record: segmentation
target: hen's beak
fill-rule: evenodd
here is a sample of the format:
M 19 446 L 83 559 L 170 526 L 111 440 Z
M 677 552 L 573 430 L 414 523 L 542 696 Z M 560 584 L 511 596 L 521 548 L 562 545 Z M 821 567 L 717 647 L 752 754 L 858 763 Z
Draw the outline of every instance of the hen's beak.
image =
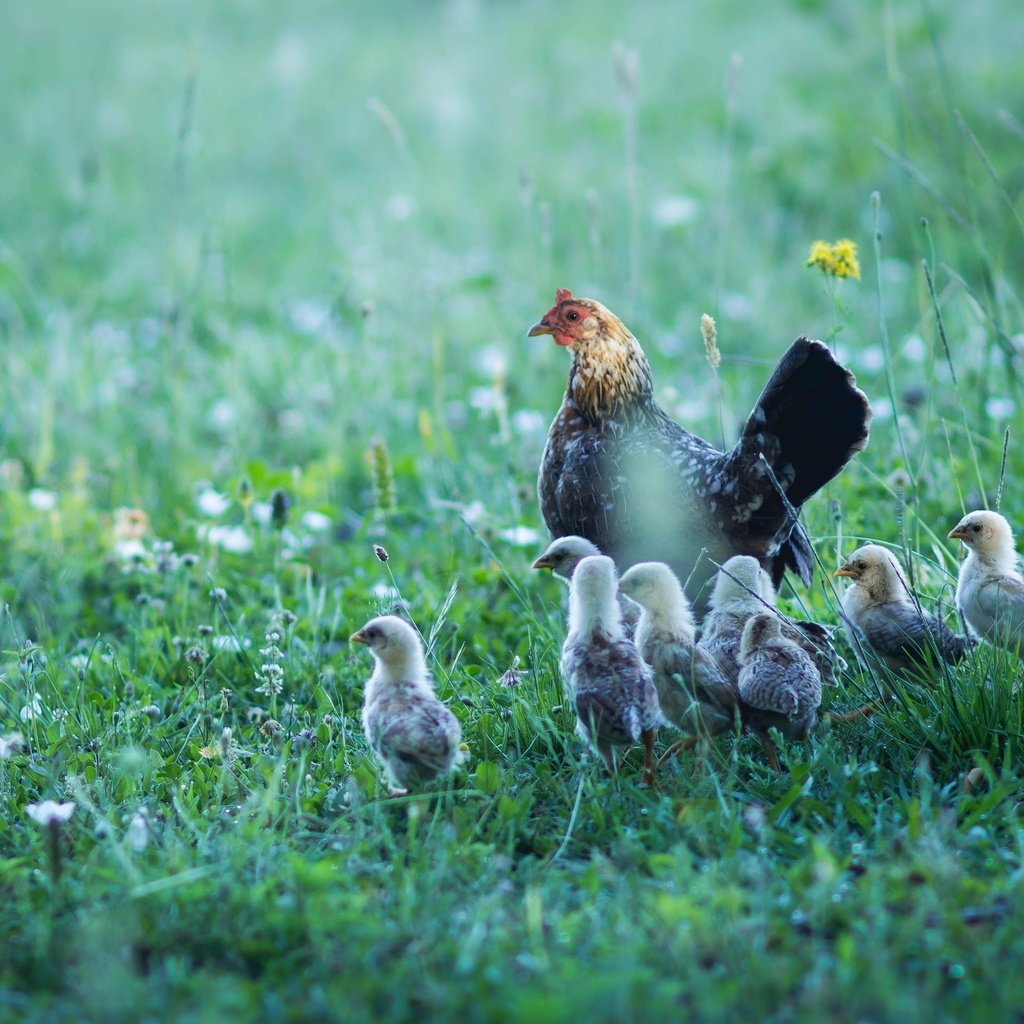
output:
M 554 333 L 553 328 L 546 322 L 546 318 L 539 321 L 539 322 L 532 326 L 528 332 L 528 337 L 532 337 L 546 334 L 550 335 Z
M 350 642 L 364 644 L 369 644 L 369 642 L 362 630 L 358 630 L 349 637 Z
M 551 569 L 554 567 L 554 563 L 549 560 L 547 556 L 542 555 L 533 563 L 532 567 L 534 570 L 545 569 Z
M 967 540 L 969 536 L 968 531 L 960 525 L 959 525 L 952 530 L 947 535 L 949 539 L 956 539 Z
M 857 578 L 857 574 L 853 569 L 846 565 L 836 570 L 833 575 L 835 577 L 840 577 Z

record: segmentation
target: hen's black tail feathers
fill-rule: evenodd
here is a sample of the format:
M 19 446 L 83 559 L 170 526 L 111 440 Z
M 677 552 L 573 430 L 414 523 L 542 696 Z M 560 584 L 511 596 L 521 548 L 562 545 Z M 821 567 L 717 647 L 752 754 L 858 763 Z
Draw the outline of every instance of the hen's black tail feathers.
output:
M 757 437 L 772 436 L 778 441 L 773 466 L 778 479 L 787 481 L 787 499 L 796 509 L 840 472 L 849 460 L 867 446 L 871 412 L 867 396 L 857 387 L 853 374 L 837 362 L 828 347 L 820 341 L 801 338 L 794 342 L 783 356 L 765 386 L 741 434 L 740 445 Z M 813 552 L 801 530 L 793 530 L 772 564 L 772 578 L 777 586 L 786 568 L 795 570 L 808 585 L 813 575 Z M 767 501 L 759 514 L 767 519 L 782 510 Z

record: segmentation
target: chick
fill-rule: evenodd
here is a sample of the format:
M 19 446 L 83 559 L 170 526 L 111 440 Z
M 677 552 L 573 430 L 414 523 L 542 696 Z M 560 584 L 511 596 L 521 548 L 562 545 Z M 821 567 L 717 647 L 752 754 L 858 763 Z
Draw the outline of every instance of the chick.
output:
M 933 671 L 940 660 L 952 664 L 960 661 L 974 644 L 969 637 L 956 635 L 938 618 L 918 608 L 892 554 L 880 545 L 868 544 L 857 549 L 842 567 L 835 572 L 835 576 L 849 578 L 852 582 L 843 595 L 842 602 L 846 628 L 855 649 L 862 649 L 861 639 L 883 665 L 898 675 L 917 675 Z
M 738 681 L 739 695 L 745 707 L 744 722 L 760 739 L 771 767 L 778 772 L 779 765 L 774 746 L 768 735 L 769 728 L 775 727 L 786 739 L 804 739 L 815 722 L 822 695 L 821 675 L 811 657 L 797 644 L 784 636 L 778 616 L 770 613 L 757 613 L 747 621 L 742 632 L 739 655 L 740 671 Z
M 579 562 L 585 557 L 601 555 L 601 551 L 591 542 L 582 537 L 570 535 L 555 539 L 546 550 L 533 564 L 532 569 L 547 569 L 568 584 Z M 640 609 L 637 604 L 620 592 L 618 600 L 627 636 L 633 637 L 640 617 Z
M 391 795 L 398 795 L 433 781 L 451 771 L 460 760 L 461 728 L 455 716 L 436 696 L 427 670 L 419 637 L 409 624 L 393 615 L 373 618 L 350 637 L 350 641 L 367 645 L 375 661 L 374 670 L 365 687 L 362 721 L 367 741 L 385 770 Z
M 735 680 L 739 671 L 738 658 L 740 636 L 746 620 L 755 613 L 773 611 L 780 621 L 780 627 L 785 638 L 801 647 L 814 661 L 824 680 L 830 684 L 835 682 L 836 670 L 846 669 L 846 664 L 835 649 L 829 628 L 814 622 L 792 619 L 776 610 L 776 592 L 767 573 L 752 556 L 735 556 L 723 564 L 715 580 L 709 603 L 710 611 L 705 620 L 700 644 L 715 656 L 728 679 Z
M 585 557 L 598 556 L 601 552 L 596 545 L 582 537 L 571 535 L 555 539 L 533 564 L 532 569 L 549 569 L 556 576 L 568 583 L 580 561 Z
M 764 583 L 761 566 L 755 557 L 742 555 L 732 557 L 724 563 L 716 578 L 709 601 L 709 612 L 704 621 L 699 646 L 710 654 L 717 662 L 727 680 L 735 681 L 739 673 L 739 656 L 741 636 L 747 620 L 753 615 L 766 610 L 761 594 Z
M 643 778 L 646 784 L 653 785 L 655 780 L 654 741 L 661 714 L 652 674 L 636 647 L 625 635 L 616 598 L 617 586 L 615 568 L 611 559 L 603 556 L 588 556 L 581 560 L 571 578 L 568 634 L 563 647 L 561 665 L 566 695 L 577 713 L 576 731 L 601 757 L 610 773 L 616 774 L 613 747 L 643 742 L 645 753 Z
M 1021 655 L 1024 644 L 1024 580 L 1019 569 L 1012 530 L 1007 520 L 995 511 L 979 510 L 967 514 L 949 534 L 949 538 L 962 540 L 969 552 L 960 569 L 956 594 L 956 607 L 973 631 L 986 640 Z
M 714 657 L 696 644 L 695 626 L 690 606 L 678 579 L 668 565 L 656 561 L 636 564 L 625 572 L 619 582 L 619 590 L 635 600 L 642 610 L 636 634 L 636 644 L 643 658 L 652 668 L 661 711 L 666 721 L 691 737 L 672 746 L 662 760 L 680 748 L 693 745 L 699 737 L 719 735 L 733 728 L 738 706 L 736 687 L 728 682 Z

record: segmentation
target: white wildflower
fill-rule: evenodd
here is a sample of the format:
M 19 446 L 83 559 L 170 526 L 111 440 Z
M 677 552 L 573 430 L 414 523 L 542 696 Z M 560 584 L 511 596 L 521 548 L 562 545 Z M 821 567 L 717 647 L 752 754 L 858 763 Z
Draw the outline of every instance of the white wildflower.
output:
M 31 697 L 26 705 L 21 708 L 20 715 L 22 721 L 27 722 L 37 719 L 43 712 L 44 708 L 40 694 L 36 692 Z
M 59 803 L 52 800 L 45 800 L 38 804 L 29 804 L 26 808 L 26 814 L 34 821 L 42 825 L 51 825 L 64 823 L 68 821 L 72 815 L 76 806 L 74 802 Z
M 216 518 L 224 514 L 231 505 L 231 499 L 212 488 L 206 487 L 196 495 L 196 506 L 201 514 L 210 518 Z
M 233 554 L 247 554 L 253 550 L 254 543 L 252 538 L 243 526 L 229 526 L 217 525 L 208 527 L 200 527 L 198 535 L 201 540 L 205 540 L 214 546 Z
M 30 505 L 34 510 L 42 512 L 52 511 L 56 507 L 57 501 L 57 495 L 52 491 L 40 488 L 34 488 L 29 491 L 27 496 Z
M 329 529 L 332 524 L 332 518 L 321 512 L 314 510 L 309 510 L 302 515 L 300 519 L 300 524 L 307 529 L 313 532 L 323 532 Z
M 142 853 L 148 845 L 149 837 L 149 823 L 145 809 L 140 807 L 131 817 L 126 834 L 126 840 L 129 847 L 134 853 Z
M 20 733 L 12 732 L 0 737 L 0 760 L 6 759 L 13 755 L 22 751 L 26 745 L 23 737 Z
M 529 527 L 519 525 L 499 531 L 499 536 L 502 540 L 514 546 L 521 547 L 533 547 L 539 544 L 541 538 L 538 531 Z

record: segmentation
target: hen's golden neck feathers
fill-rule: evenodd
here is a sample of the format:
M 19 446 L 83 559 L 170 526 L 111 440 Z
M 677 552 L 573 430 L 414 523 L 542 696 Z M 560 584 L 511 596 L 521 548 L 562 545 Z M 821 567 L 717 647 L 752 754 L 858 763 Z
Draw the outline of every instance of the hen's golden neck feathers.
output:
M 578 339 L 571 347 L 573 359 L 568 378 L 567 396 L 584 416 L 592 421 L 610 417 L 633 402 L 651 399 L 653 392 L 651 373 L 647 359 L 637 340 L 616 316 L 596 301 L 585 300 L 590 315 L 580 326 Z

